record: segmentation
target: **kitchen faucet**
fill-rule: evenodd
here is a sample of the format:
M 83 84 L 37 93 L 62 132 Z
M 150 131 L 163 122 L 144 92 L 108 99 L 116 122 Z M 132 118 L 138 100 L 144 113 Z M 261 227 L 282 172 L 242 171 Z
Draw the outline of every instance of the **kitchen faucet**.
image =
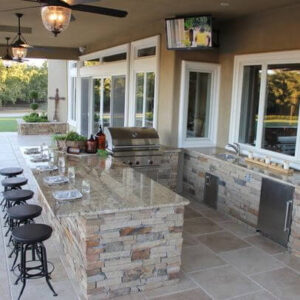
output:
M 229 144 L 231 143 L 229 143 L 225 146 L 231 148 L 232 148 L 237 156 L 240 156 L 241 148 L 240 150 L 240 145 L 237 143 Z

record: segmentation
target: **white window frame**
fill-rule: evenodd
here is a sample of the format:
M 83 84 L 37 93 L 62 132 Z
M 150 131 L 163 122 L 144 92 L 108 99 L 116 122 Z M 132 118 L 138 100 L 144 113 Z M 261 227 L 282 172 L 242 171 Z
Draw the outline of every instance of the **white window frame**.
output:
M 78 91 L 79 93 L 78 84 L 78 73 L 77 64 L 75 68 L 73 65 L 78 61 L 69 61 L 68 64 L 68 123 L 72 126 L 77 128 L 78 112 Z M 75 119 L 76 120 L 72 119 L 73 99 L 74 101 L 73 94 L 74 96 L 73 91 L 74 92 L 72 89 L 73 87 L 76 91 L 75 96 L 76 94 L 76 103 L 75 101 L 76 107 L 75 106 L 76 111 L 76 115 Z M 72 85 L 72 79 L 73 81 L 75 77 L 75 86 Z
M 130 101 L 129 106 L 129 126 L 135 126 L 136 97 L 136 73 L 148 73 L 152 72 L 155 74 L 154 93 L 153 125 L 153 127 L 157 129 L 157 115 L 158 107 L 159 73 L 160 44 L 160 36 L 158 35 L 152 37 L 132 42 L 131 44 L 130 59 L 130 82 L 129 97 Z M 152 56 L 138 57 L 137 53 L 139 49 L 147 48 L 150 47 L 156 47 L 156 53 Z M 145 115 L 143 112 L 143 127 L 145 123 Z M 146 91 L 145 86 L 147 81 L 144 81 L 144 95 Z M 145 104 L 142 109 L 145 110 Z
M 232 101 L 230 122 L 229 143 L 239 143 L 241 147 L 241 153 L 247 155 L 250 151 L 254 152 L 257 156 L 262 157 L 267 155 L 272 157 L 274 161 L 281 162 L 284 160 L 290 161 L 295 168 L 300 168 L 300 129 L 297 130 L 296 147 L 295 156 L 292 156 L 264 149 L 261 148 L 263 129 L 263 124 L 265 109 L 267 98 L 266 99 L 267 69 L 267 65 L 278 64 L 285 64 L 300 63 L 300 50 L 296 50 L 292 51 L 274 52 L 267 53 L 240 55 L 235 56 L 234 63 L 232 97 Z M 257 141 L 256 146 L 240 143 L 239 142 L 239 134 L 242 94 L 243 76 L 244 66 L 251 66 L 254 65 L 258 65 L 262 67 L 262 71 L 260 92 L 259 101 L 258 122 L 256 139 Z M 299 121 L 300 119 L 300 109 L 299 111 Z
M 182 61 L 181 70 L 180 102 L 179 114 L 178 135 L 178 147 L 204 147 L 215 146 L 217 141 L 218 116 L 219 106 L 219 100 L 220 80 L 221 68 L 219 64 L 187 61 Z M 211 94 L 208 128 L 208 137 L 186 138 L 187 126 L 188 98 L 189 90 L 189 72 L 202 72 L 211 74 L 211 87 L 210 96 Z

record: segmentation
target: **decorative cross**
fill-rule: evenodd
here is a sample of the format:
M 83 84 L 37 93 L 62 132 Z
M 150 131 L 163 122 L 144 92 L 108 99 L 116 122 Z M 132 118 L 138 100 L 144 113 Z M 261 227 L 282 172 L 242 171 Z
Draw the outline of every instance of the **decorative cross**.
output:
M 57 111 L 58 103 L 61 100 L 65 100 L 65 97 L 59 97 L 59 90 L 60 89 L 56 88 L 56 92 L 55 97 L 49 97 L 50 100 L 55 100 L 55 107 L 53 119 L 54 121 L 58 121 Z

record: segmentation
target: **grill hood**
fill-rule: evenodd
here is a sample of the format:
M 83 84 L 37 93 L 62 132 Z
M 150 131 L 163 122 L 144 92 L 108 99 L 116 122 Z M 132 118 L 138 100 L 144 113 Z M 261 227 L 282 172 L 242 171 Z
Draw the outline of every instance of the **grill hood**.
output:
M 159 143 L 159 137 L 157 131 L 153 128 L 128 127 L 107 127 L 103 129 L 106 136 L 107 144 L 107 150 L 113 153 L 121 151 L 137 151 L 158 150 L 160 146 Z

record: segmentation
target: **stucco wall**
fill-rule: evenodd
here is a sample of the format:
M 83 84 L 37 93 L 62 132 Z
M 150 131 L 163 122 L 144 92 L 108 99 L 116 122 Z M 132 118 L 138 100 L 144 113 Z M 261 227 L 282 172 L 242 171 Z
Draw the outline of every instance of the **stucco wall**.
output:
M 57 107 L 59 122 L 66 122 L 68 118 L 68 100 L 67 102 L 68 93 L 67 67 L 68 67 L 67 61 L 63 60 L 48 60 L 48 97 L 54 97 L 56 92 L 56 88 L 59 88 L 59 97 L 65 97 L 65 100 L 60 100 Z M 55 109 L 55 100 L 48 100 L 48 116 L 49 120 L 53 120 L 54 113 Z

